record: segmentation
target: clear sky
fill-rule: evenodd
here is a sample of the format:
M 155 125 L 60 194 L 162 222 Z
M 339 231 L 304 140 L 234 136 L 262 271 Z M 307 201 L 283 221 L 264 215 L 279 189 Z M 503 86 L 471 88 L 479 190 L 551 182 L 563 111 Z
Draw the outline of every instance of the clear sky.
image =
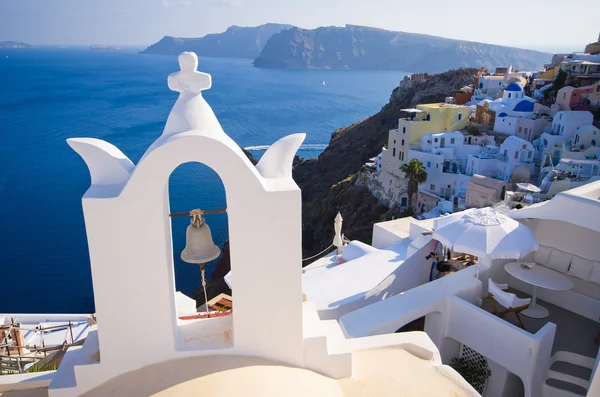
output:
M 0 0 L 0 41 L 13 40 L 42 45 L 47 44 L 84 45 L 96 44 L 129 45 L 149 45 L 166 35 L 182 37 L 199 37 L 208 33 L 221 32 L 231 25 L 254 26 L 269 22 L 286 23 L 306 28 L 322 26 L 353 24 L 372 26 L 386 29 L 428 34 L 445 37 L 503 45 L 554 49 L 575 47 L 573 51 L 582 51 L 585 44 L 597 40 L 600 29 L 600 0 L 578 0 L 572 3 L 561 0 L 506 0 L 499 2 L 475 0 L 431 0 L 427 1 L 403 0 Z

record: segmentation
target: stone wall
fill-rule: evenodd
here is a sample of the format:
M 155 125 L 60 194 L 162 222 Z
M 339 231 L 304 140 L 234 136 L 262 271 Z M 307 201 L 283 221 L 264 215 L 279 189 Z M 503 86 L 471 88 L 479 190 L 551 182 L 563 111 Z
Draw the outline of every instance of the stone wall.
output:
M 417 211 L 416 215 L 423 213 L 429 212 L 438 204 L 440 200 L 434 196 L 420 192 L 419 192 L 418 196 L 418 200 Z
M 402 197 L 408 197 L 407 190 L 407 181 L 382 169 L 379 173 L 369 170 L 360 172 L 357 176 L 356 184 L 365 188 L 382 204 L 391 209 L 403 211 L 407 210 L 406 206 L 402 206 Z
M 408 193 L 407 180 L 399 177 L 383 170 L 378 173 L 371 170 L 366 170 L 360 172 L 357 176 L 356 185 L 366 188 L 380 203 L 391 209 L 403 212 L 407 211 L 408 197 Z M 439 200 L 435 196 L 419 192 L 415 215 L 430 211 L 438 204 Z
M 477 105 L 476 108 L 475 120 L 479 123 L 483 124 L 489 128 L 493 128 L 495 121 L 496 115 L 494 110 L 489 109 L 487 102 L 483 106 Z

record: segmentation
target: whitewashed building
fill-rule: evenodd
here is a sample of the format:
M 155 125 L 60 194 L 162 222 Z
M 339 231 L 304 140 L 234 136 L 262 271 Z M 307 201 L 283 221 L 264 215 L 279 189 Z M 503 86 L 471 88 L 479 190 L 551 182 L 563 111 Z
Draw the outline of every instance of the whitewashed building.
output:
M 598 178 L 600 175 L 600 160 L 596 159 L 574 159 L 562 158 L 556 168 L 558 170 L 569 174 L 572 180 L 578 182 L 584 182 L 589 180 Z
M 417 159 L 423 163 L 428 175 L 426 183 L 420 186 L 421 190 L 432 193 L 442 198 L 448 199 L 453 196 L 459 196 L 464 197 L 471 177 L 464 174 L 469 154 L 490 153 L 497 151 L 497 147 L 489 144 L 494 141 L 492 137 L 482 138 L 482 142 L 488 145 L 465 144 L 465 136 L 460 132 L 446 132 L 442 133 L 424 134 L 419 141 L 412 145 L 408 152 L 408 159 Z
M 494 153 L 485 152 L 478 154 L 470 154 L 468 160 L 466 171 L 467 175 L 471 176 L 475 174 L 491 177 L 507 182 L 511 180 L 512 173 L 518 166 L 525 165 L 530 169 L 530 173 L 533 173 L 534 148 L 531 143 L 515 136 L 509 136 L 501 145 L 499 151 Z
M 574 143 L 575 136 L 580 129 L 585 126 L 592 125 L 593 121 L 593 114 L 587 111 L 561 111 L 556 113 L 553 119 L 551 129 L 544 132 L 534 143 L 537 149 L 536 154 L 539 158 L 543 158 L 546 153 L 552 160 L 553 164 L 557 164 L 560 159 L 561 149 L 551 149 L 563 142 L 570 147 Z
M 551 126 L 552 119 L 544 116 L 540 117 L 535 116 L 527 117 L 501 116 L 502 117 L 497 116 L 495 120 L 494 131 L 497 132 L 509 135 L 514 135 L 529 141 L 531 142 L 539 137 L 545 130 Z
M 479 77 L 477 86 L 474 89 L 474 96 L 481 97 L 496 98 L 499 92 L 505 87 L 506 83 L 504 76 L 493 76 L 483 76 Z
M 580 127 L 578 131 L 576 132 L 572 147 L 572 150 L 584 150 L 600 146 L 600 129 L 592 125 L 587 125 Z

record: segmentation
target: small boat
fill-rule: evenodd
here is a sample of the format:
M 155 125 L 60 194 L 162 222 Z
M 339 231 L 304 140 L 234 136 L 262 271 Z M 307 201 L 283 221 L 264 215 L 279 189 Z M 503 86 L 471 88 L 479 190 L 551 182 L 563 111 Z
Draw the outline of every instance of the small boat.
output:
M 326 82 L 324 80 L 322 83 L 322 86 L 326 86 Z

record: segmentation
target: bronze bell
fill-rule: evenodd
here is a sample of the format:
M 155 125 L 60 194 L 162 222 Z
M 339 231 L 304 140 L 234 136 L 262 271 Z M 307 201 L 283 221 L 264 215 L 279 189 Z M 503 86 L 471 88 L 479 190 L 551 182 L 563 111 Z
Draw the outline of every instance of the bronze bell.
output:
M 187 263 L 202 264 L 216 259 L 220 254 L 220 249 L 214 244 L 209 226 L 203 220 L 201 213 L 193 214 L 191 222 L 186 231 L 186 245 L 181 254 L 181 259 Z

